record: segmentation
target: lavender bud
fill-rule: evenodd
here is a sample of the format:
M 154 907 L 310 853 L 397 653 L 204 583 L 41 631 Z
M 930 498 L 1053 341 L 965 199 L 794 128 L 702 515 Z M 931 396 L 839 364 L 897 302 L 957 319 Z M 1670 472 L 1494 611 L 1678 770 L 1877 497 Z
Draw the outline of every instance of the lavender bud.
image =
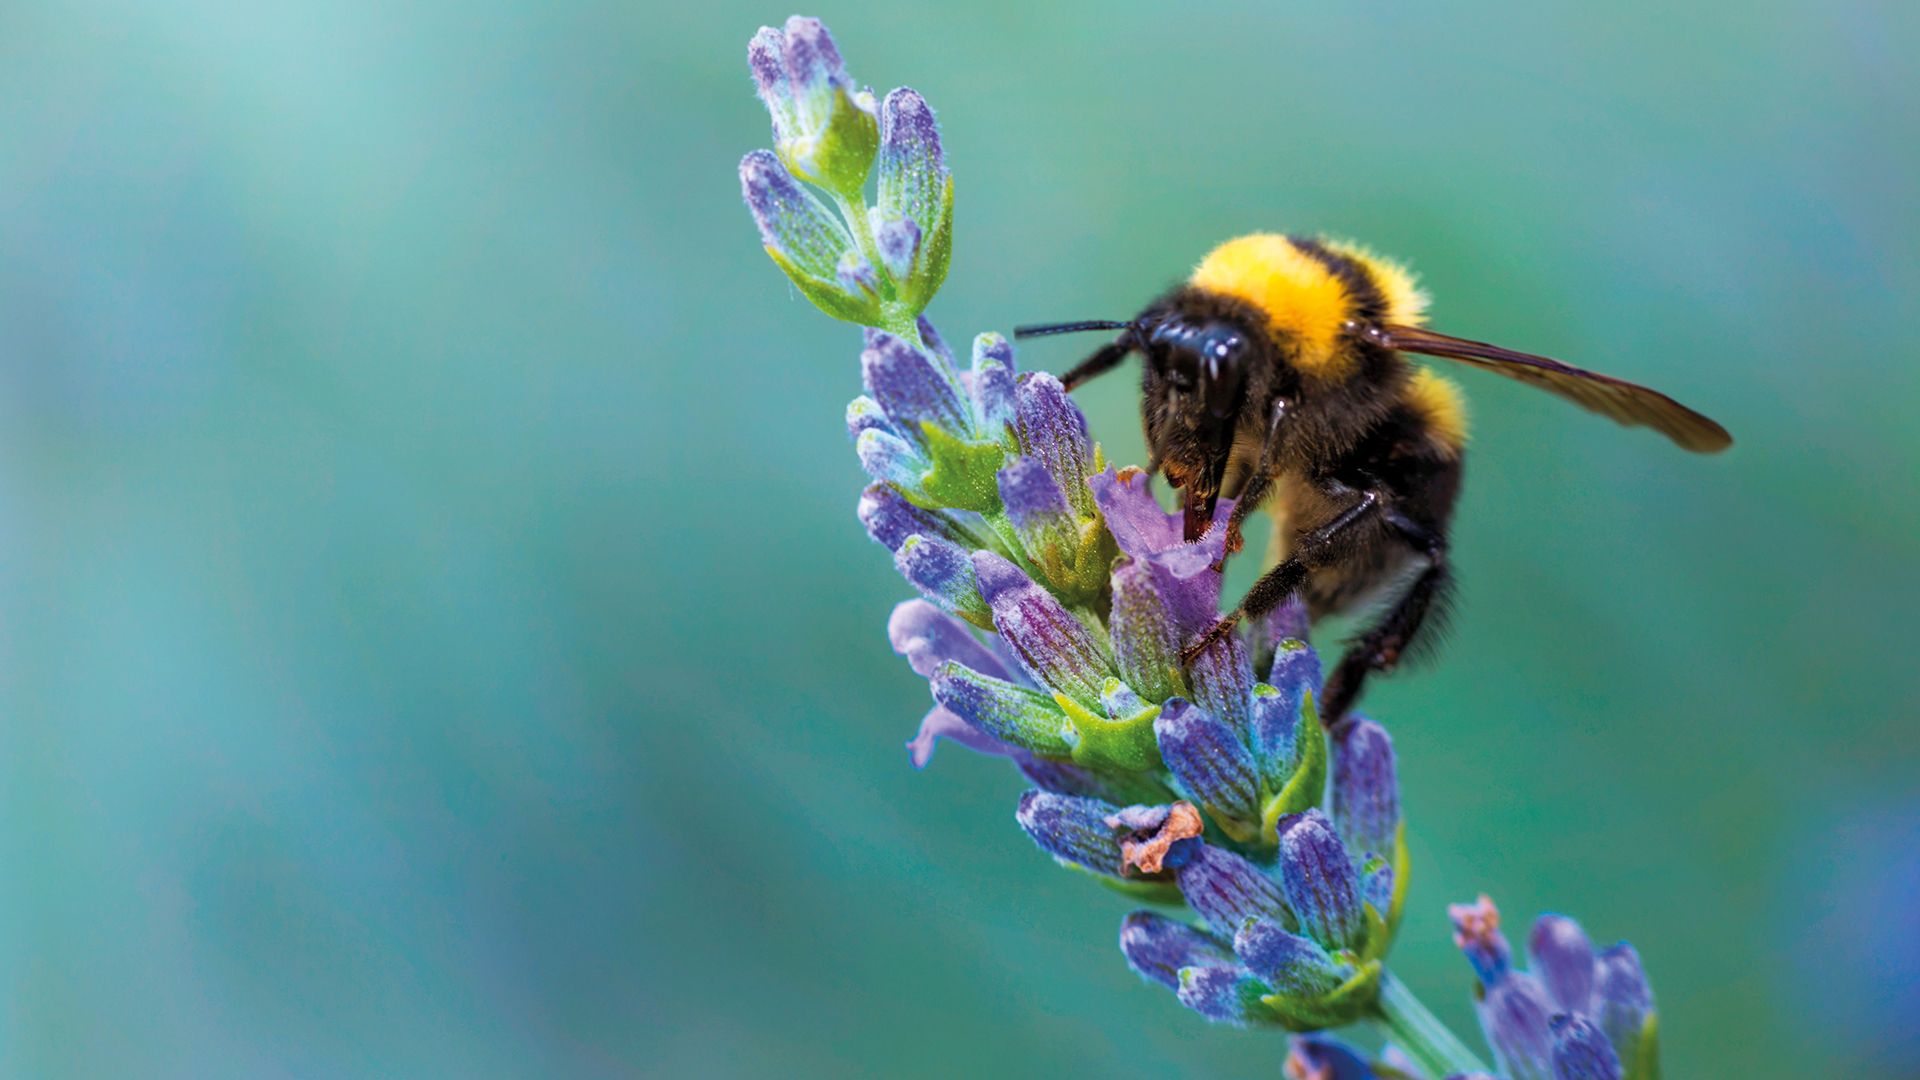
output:
M 1551 1021 L 1551 1032 L 1553 1040 L 1552 1067 L 1554 1080 L 1621 1080 L 1623 1073 L 1621 1061 L 1601 1030 L 1586 1018 L 1573 1015 L 1561 1015 Z
M 1589 1012 L 1595 981 L 1595 955 L 1590 940 L 1575 920 L 1562 916 L 1548 914 L 1537 918 L 1529 935 L 1527 948 L 1531 970 L 1541 979 L 1551 998 L 1562 1012 Z
M 1180 970 L 1177 995 L 1181 1003 L 1212 1021 L 1239 1025 L 1272 1020 L 1273 1016 L 1261 1000 L 1268 992 L 1268 988 L 1246 970 L 1236 965 L 1191 967 Z
M 1016 817 L 1021 826 L 1039 847 L 1056 858 L 1108 876 L 1122 876 L 1122 852 L 1113 830 L 1105 822 L 1116 808 L 1098 800 L 1031 790 L 1022 796 Z
M 981 551 L 972 556 L 980 591 L 991 611 L 991 621 L 1036 683 L 1071 698 L 1090 711 L 1099 705 L 1105 680 L 1115 674 L 1091 632 L 1050 594 L 1032 582 L 1017 566 L 993 552 Z
M 1093 517 L 1095 509 L 1092 495 L 1086 484 L 1092 468 L 1092 449 L 1084 416 L 1072 402 L 1058 379 L 1048 373 L 1031 373 L 1018 380 L 1016 391 L 1015 412 L 1016 436 L 1021 452 L 1039 460 L 1061 485 L 1081 517 Z
M 925 596 L 943 609 L 985 628 L 992 626 L 992 615 L 980 593 L 973 563 L 966 550 L 946 540 L 917 534 L 906 539 L 894 554 L 898 571 Z
M 1175 990 L 1179 989 L 1179 973 L 1183 968 L 1209 966 L 1228 966 L 1234 963 L 1233 954 L 1212 937 L 1186 924 L 1154 913 L 1141 911 L 1130 914 L 1123 920 L 1120 937 L 1121 949 L 1130 967 L 1144 978 Z
M 1279 854 L 1278 873 L 1281 891 L 1297 918 L 1301 932 L 1330 950 L 1357 947 L 1364 924 L 1353 864 L 1346 849 L 1325 816 L 1315 809 L 1281 819 L 1278 825 Z
M 879 293 L 879 280 L 870 262 L 858 252 L 849 250 L 841 256 L 836 266 L 835 279 L 843 291 L 853 295 L 863 296 L 870 301 L 877 301 Z
M 790 276 L 803 275 L 822 285 L 832 284 L 837 288 L 838 270 L 842 257 L 855 251 L 851 236 L 837 218 L 811 194 L 802 189 L 778 158 L 769 151 L 756 150 L 743 157 L 740 169 L 743 196 L 761 234 L 763 244 Z
M 1148 699 L 1163 700 L 1188 693 L 1186 678 L 1180 659 L 1181 641 L 1165 609 L 1152 569 L 1137 559 L 1122 559 L 1116 563 L 1111 574 L 1112 604 L 1109 626 L 1116 665 L 1122 677 Z
M 870 397 L 862 395 L 849 402 L 846 412 L 846 422 L 849 438 L 857 443 L 860 436 L 867 430 L 880 430 L 898 437 L 898 433 L 887 420 L 879 404 Z
M 875 245 L 888 272 L 895 281 L 905 280 L 912 274 L 922 239 L 919 226 L 910 219 L 884 214 L 878 207 L 872 211 Z
M 1203 709 L 1178 698 L 1167 701 L 1153 726 L 1164 763 L 1184 790 L 1233 837 L 1247 841 L 1255 835 L 1259 819 L 1259 784 L 1251 755 L 1230 727 Z
M 958 438 L 971 435 L 970 410 L 958 387 L 950 380 L 942 363 L 903 339 L 882 331 L 868 334 L 869 345 L 861 354 L 863 381 L 869 394 L 877 401 L 896 430 L 923 452 L 927 450 L 926 424 L 937 425 Z
M 1014 456 L 996 473 L 1001 502 L 1017 538 L 1029 559 L 1057 589 L 1068 582 L 1079 548 L 1079 528 L 1060 485 L 1035 458 Z
M 899 88 L 888 94 L 881 107 L 881 135 L 877 166 L 877 215 L 908 227 L 901 229 L 903 259 L 887 258 L 903 299 L 916 310 L 925 306 L 942 284 L 950 261 L 952 188 L 933 114 L 922 97 L 910 88 Z
M 984 333 L 975 338 L 972 356 L 972 391 L 975 407 L 983 431 L 989 438 L 1000 438 L 1006 427 L 1014 422 L 1016 396 L 1013 350 L 1006 338 L 996 333 Z
M 749 44 L 749 65 L 759 93 L 772 115 L 775 144 L 780 158 L 800 177 L 847 196 L 858 193 L 872 167 L 879 140 L 877 111 L 870 92 L 856 91 L 831 37 L 819 20 L 795 16 L 787 21 L 784 33 L 764 27 Z
M 929 681 L 936 702 L 986 734 L 1045 757 L 1066 758 L 1072 749 L 1062 736 L 1069 720 L 1049 696 L 1006 680 L 986 675 L 955 661 L 947 661 L 936 668 Z
M 1189 906 L 1221 935 L 1234 935 L 1249 919 L 1275 922 L 1288 928 L 1296 924 L 1278 885 L 1243 857 L 1210 845 L 1201 844 L 1177 871 L 1177 883 Z
M 1336 988 L 1343 981 L 1340 969 L 1331 956 L 1313 941 L 1288 932 L 1273 922 L 1250 921 L 1235 936 L 1233 950 L 1245 965 L 1280 994 L 1298 998 L 1318 997 Z
M 1653 996 L 1636 951 L 1631 945 L 1623 942 L 1602 951 L 1597 959 L 1595 995 L 1599 1022 L 1622 1060 L 1635 1060 L 1641 1037 L 1654 1007 Z
M 1548 1022 L 1555 1011 L 1537 979 L 1527 973 L 1513 972 L 1490 988 L 1476 1006 L 1488 1044 L 1493 1049 L 1500 1072 L 1512 1080 L 1552 1080 L 1552 1045 Z
M 855 448 L 862 467 L 873 478 L 908 492 L 919 492 L 932 465 L 912 444 L 891 430 L 868 426 L 856 437 Z
M 1331 813 L 1339 825 L 1341 837 L 1356 858 L 1371 854 L 1393 858 L 1399 822 L 1394 754 L 1391 738 L 1378 723 L 1352 715 L 1330 733 L 1332 762 Z
M 1484 987 L 1491 988 L 1506 978 L 1510 969 L 1510 946 L 1500 930 L 1499 912 L 1489 897 L 1483 894 L 1474 903 L 1449 905 L 1448 915 L 1454 927 L 1456 945 L 1468 959 Z
M 930 511 L 914 505 L 892 487 L 883 483 L 873 483 L 863 490 L 857 509 L 857 515 L 872 539 L 896 553 L 909 537 L 917 534 L 947 541 L 962 548 L 970 550 L 994 547 L 996 542 L 984 534 L 976 514 L 952 511 Z

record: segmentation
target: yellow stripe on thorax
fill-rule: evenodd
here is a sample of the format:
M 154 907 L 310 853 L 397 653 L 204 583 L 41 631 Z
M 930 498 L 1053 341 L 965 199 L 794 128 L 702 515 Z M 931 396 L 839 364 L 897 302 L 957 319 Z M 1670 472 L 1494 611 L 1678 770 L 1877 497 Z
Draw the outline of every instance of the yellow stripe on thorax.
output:
M 1406 385 L 1405 400 L 1425 421 L 1430 432 L 1442 443 L 1456 452 L 1463 448 L 1467 437 L 1467 421 L 1464 398 L 1458 387 L 1451 381 L 1423 366 L 1416 369 Z
M 1196 268 L 1188 283 L 1200 289 L 1233 297 L 1255 306 L 1266 316 L 1270 329 L 1297 345 L 1296 366 L 1309 375 L 1337 379 L 1349 374 L 1354 356 L 1341 340 L 1343 324 L 1356 316 L 1356 303 L 1336 274 L 1320 259 L 1299 249 L 1288 237 L 1278 234 L 1252 234 L 1225 242 L 1208 254 Z M 1327 240 L 1320 242 L 1329 250 L 1358 262 L 1386 303 L 1386 321 L 1415 326 L 1422 321 L 1427 300 L 1405 268 L 1349 242 Z
M 1349 318 L 1350 302 L 1337 279 L 1317 260 L 1295 248 L 1285 235 L 1251 234 L 1220 244 L 1201 261 L 1189 281 L 1193 287 L 1237 298 L 1261 310 L 1273 330 L 1298 344 L 1297 366 L 1307 373 L 1331 377 L 1342 376 L 1345 350 L 1337 347 L 1341 324 Z

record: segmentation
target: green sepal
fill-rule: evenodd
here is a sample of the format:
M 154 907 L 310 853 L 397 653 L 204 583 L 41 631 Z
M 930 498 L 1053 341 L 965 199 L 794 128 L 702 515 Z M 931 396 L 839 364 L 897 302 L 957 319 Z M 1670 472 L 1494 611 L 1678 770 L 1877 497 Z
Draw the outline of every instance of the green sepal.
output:
M 997 442 L 976 442 L 958 438 L 930 421 L 922 421 L 922 431 L 932 466 L 922 477 L 918 492 L 902 492 L 916 505 L 926 509 L 949 508 L 989 512 L 1000 508 L 997 472 L 1004 459 L 1004 451 Z
M 1162 761 L 1153 728 L 1154 721 L 1161 712 L 1161 705 L 1149 704 L 1139 712 L 1126 716 L 1109 718 L 1097 714 L 1065 695 L 1055 694 L 1052 699 L 1066 715 L 1071 726 L 1072 758 L 1075 763 L 1092 769 L 1118 769 L 1131 772 L 1140 772 L 1160 768 Z M 1119 681 L 1109 678 L 1109 687 Z
M 836 87 L 828 124 L 816 137 L 782 140 L 775 151 L 794 175 L 848 198 L 859 198 L 873 165 L 879 146 L 879 123 L 874 114 L 856 105 L 844 88 Z
M 831 317 L 865 326 L 878 325 L 882 315 L 880 304 L 872 297 L 851 295 L 837 284 L 824 281 L 805 272 L 775 249 L 767 246 L 766 251 L 799 291 L 818 308 Z
M 944 187 L 938 222 L 929 236 L 924 237 L 912 273 L 906 281 L 899 283 L 899 297 L 917 313 L 925 309 L 941 287 L 947 275 L 951 256 L 953 180 L 949 174 Z
M 1375 959 L 1358 964 L 1356 972 L 1340 985 L 1325 994 L 1309 998 L 1299 998 L 1278 994 L 1265 995 L 1261 1000 L 1276 1016 L 1281 1025 L 1293 1031 L 1312 1031 L 1345 1025 L 1372 1015 L 1383 973 L 1382 965 Z
M 1046 758 L 1063 759 L 1071 756 L 1071 744 L 1064 735 L 1070 725 L 1048 694 L 976 671 L 955 660 L 946 660 L 935 670 L 936 677 L 972 685 L 991 709 L 968 719 L 992 736 Z
M 1405 821 L 1401 820 L 1396 826 L 1393 866 L 1394 881 L 1386 921 L 1387 930 L 1385 944 L 1377 950 L 1375 955 L 1383 957 L 1394 940 L 1403 915 L 1410 879 L 1410 857 L 1405 838 Z
M 1659 1080 L 1660 1072 L 1658 1046 L 1658 1014 L 1650 1012 L 1646 1018 L 1631 1055 L 1624 1065 L 1624 1080 Z
M 1263 808 L 1260 835 L 1265 845 L 1277 845 L 1277 823 L 1281 817 L 1319 806 L 1325 793 L 1328 769 L 1328 753 L 1324 728 L 1319 723 L 1312 692 L 1308 690 L 1303 701 L 1296 745 L 1299 763 L 1279 792 L 1268 799 Z

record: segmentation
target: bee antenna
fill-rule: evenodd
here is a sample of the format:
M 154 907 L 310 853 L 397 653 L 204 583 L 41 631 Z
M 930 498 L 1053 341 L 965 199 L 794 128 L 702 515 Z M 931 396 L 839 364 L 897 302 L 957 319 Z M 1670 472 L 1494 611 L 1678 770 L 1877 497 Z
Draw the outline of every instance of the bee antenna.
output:
M 1021 326 L 1014 329 L 1014 338 L 1019 339 L 1087 331 L 1138 328 L 1134 322 L 1103 320 L 1084 320 L 1080 321 Z

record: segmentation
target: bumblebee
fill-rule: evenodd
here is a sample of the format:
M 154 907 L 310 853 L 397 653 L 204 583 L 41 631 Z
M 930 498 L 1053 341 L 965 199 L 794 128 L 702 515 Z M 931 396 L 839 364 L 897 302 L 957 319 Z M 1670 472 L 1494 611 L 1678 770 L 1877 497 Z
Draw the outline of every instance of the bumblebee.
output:
M 1187 663 L 1235 629 L 1300 593 L 1313 619 L 1358 608 L 1382 593 L 1390 597 L 1373 623 L 1355 636 L 1323 687 L 1319 716 L 1331 726 L 1354 705 L 1371 673 L 1390 671 L 1436 636 L 1453 582 L 1448 559 L 1449 530 L 1462 482 L 1466 427 L 1462 396 L 1453 382 L 1408 359 L 1408 354 L 1452 360 L 1528 383 L 1625 425 L 1651 427 L 1690 452 L 1719 452 L 1733 441 L 1721 425 L 1652 389 L 1546 358 L 1439 333 L 1425 327 L 1428 300 L 1405 267 L 1348 242 L 1259 233 L 1227 241 L 1206 255 L 1189 278 L 1127 321 L 1096 320 L 1017 328 L 1016 337 L 1117 329 L 1118 336 L 1061 377 L 1069 390 L 1142 354 L 1142 410 L 1151 474 L 1161 472 L 1183 493 L 1185 539 L 1199 540 L 1212 528 L 1218 499 L 1237 499 L 1225 524 L 1227 555 L 1242 549 L 1241 526 L 1250 511 L 1265 505 L 1274 521 L 1274 563 L 1233 610 L 1186 647 Z

